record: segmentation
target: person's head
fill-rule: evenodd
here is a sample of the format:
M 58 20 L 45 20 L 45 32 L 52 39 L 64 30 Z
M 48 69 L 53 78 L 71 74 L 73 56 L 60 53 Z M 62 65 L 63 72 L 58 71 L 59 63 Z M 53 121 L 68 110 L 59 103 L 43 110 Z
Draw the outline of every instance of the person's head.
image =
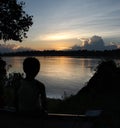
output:
M 23 69 L 26 74 L 26 77 L 33 79 L 34 79 L 34 78 L 38 73 L 40 69 L 40 64 L 39 60 L 33 57 L 29 57 L 25 59 L 23 63 Z

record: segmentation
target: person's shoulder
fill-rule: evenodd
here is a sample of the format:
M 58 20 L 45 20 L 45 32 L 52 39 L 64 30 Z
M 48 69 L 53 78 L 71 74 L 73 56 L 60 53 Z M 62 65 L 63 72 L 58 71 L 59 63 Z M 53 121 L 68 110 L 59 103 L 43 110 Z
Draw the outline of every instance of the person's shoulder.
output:
M 35 79 L 35 81 L 36 85 L 40 88 L 45 88 L 45 86 L 42 82 Z
M 45 85 L 40 81 L 35 79 L 35 82 L 39 85 Z

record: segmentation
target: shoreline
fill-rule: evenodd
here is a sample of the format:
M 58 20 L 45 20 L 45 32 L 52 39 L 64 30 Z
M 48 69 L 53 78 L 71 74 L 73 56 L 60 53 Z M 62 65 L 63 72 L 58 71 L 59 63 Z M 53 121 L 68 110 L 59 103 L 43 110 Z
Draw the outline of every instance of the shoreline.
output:
M 115 59 L 120 59 L 120 49 L 115 49 L 117 50 L 112 50 L 96 51 L 89 51 L 85 50 L 71 51 L 59 51 L 53 50 L 37 51 L 26 51 L 16 52 L 4 53 L 0 53 L 0 57 L 12 57 L 17 56 L 21 57 L 28 56 L 41 56 L 46 57 L 46 56 L 50 57 L 54 56 L 53 57 L 55 56 L 60 57 L 58 56 L 72 57 L 87 58 L 99 58 L 104 59 L 102 58 L 110 59 L 108 58 Z

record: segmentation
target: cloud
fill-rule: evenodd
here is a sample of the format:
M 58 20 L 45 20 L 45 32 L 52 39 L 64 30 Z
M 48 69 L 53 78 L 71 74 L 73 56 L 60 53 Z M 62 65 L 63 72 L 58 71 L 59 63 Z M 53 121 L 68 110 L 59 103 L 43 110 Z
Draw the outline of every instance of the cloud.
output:
M 5 53 L 16 52 L 23 51 L 32 50 L 32 49 L 20 46 L 21 45 L 13 44 L 0 44 L 0 53 Z
M 91 50 L 101 50 L 99 51 L 106 50 L 111 50 L 119 48 L 117 47 L 118 46 L 113 43 L 111 43 L 111 44 L 106 46 L 103 39 L 101 38 L 103 37 L 98 36 L 94 35 L 96 36 L 93 36 L 89 39 L 88 39 L 83 40 L 82 38 L 83 44 L 82 46 L 76 45 L 72 46 L 71 49 L 72 50 L 84 50 L 82 49 Z
M 73 45 L 70 50 L 81 50 L 82 49 L 81 46 L 77 45 Z
M 104 42 L 102 38 L 98 36 L 94 36 L 92 37 L 87 41 L 88 40 L 86 40 L 83 47 L 85 48 L 83 49 L 92 50 L 104 50 L 105 48 Z

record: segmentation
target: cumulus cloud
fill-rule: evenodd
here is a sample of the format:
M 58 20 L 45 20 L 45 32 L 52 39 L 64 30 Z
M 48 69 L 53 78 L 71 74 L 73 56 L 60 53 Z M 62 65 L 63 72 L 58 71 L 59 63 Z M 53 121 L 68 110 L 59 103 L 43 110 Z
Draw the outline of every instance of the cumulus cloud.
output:
M 98 36 L 94 35 L 96 36 L 93 36 L 89 39 L 87 39 L 83 40 L 83 45 L 82 46 L 76 45 L 72 46 L 71 49 L 74 50 L 80 50 L 84 49 L 89 50 L 110 50 L 117 49 L 117 45 L 116 45 L 113 43 L 109 44 L 111 45 L 106 46 L 103 39 L 101 38 L 103 37 Z
M 32 50 L 32 49 L 20 46 L 21 45 L 13 44 L 0 44 L 0 53 L 4 53 L 17 52 L 21 51 Z
M 91 50 L 104 50 L 105 48 L 104 42 L 102 38 L 98 36 L 95 36 L 91 37 L 87 42 L 86 40 L 83 46 L 84 49 Z

